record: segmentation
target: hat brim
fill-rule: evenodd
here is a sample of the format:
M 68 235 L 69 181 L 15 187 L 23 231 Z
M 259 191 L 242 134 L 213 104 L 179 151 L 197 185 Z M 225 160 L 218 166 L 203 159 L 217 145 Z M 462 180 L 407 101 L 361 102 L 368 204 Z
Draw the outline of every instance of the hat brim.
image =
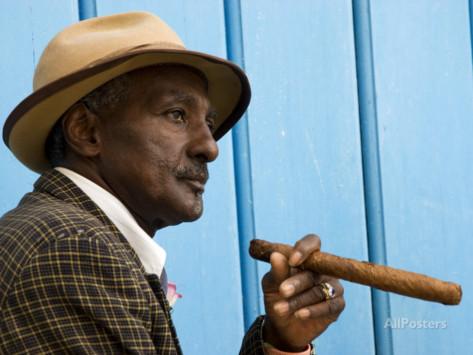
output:
M 136 69 L 159 64 L 179 64 L 191 66 L 201 71 L 207 79 L 209 100 L 217 111 L 216 125 L 213 133 L 216 140 L 220 139 L 238 120 L 244 113 L 249 103 L 251 95 L 249 82 L 244 72 L 236 65 L 226 60 L 203 53 L 177 49 L 168 49 L 138 48 L 122 54 L 107 58 L 100 62 L 55 81 L 37 90 L 21 102 L 12 112 L 6 120 L 3 131 L 3 138 L 5 143 L 19 160 L 32 170 L 41 173 L 51 167 L 45 155 L 45 142 L 52 127 L 55 123 L 73 104 L 96 88 L 118 76 Z

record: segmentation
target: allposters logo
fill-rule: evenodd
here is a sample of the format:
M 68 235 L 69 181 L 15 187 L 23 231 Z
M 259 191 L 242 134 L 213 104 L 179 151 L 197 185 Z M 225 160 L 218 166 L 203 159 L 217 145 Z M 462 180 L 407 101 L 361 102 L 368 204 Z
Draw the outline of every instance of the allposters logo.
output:
M 402 317 L 398 318 L 387 318 L 384 324 L 384 328 L 399 329 L 446 329 L 448 325 L 446 320 L 413 320 L 406 317 Z

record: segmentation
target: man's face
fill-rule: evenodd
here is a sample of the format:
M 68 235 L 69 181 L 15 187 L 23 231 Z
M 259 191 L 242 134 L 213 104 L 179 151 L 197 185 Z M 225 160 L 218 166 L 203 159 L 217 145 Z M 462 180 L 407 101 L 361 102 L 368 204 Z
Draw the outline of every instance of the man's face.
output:
M 127 100 L 114 111 L 100 118 L 99 123 L 101 150 L 98 159 L 98 168 L 102 178 L 115 195 L 123 202 L 148 233 L 152 234 L 156 229 L 186 221 L 191 221 L 200 217 L 203 211 L 202 195 L 208 176 L 207 163 L 216 159 L 219 150 L 211 133 L 211 128 L 215 114 L 210 106 L 205 83 L 202 78 L 189 68 L 174 66 L 164 66 L 143 69 L 131 74 L 132 81 Z

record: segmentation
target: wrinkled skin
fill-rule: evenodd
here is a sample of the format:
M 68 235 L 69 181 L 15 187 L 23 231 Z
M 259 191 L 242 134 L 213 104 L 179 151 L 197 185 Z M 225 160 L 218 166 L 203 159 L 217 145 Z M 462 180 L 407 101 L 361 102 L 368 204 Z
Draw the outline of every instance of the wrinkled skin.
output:
M 199 218 L 203 210 L 202 194 L 208 177 L 207 164 L 217 158 L 218 148 L 212 135 L 215 113 L 208 98 L 205 81 L 193 71 L 181 66 L 166 66 L 142 69 L 132 73 L 128 98 L 111 112 L 93 113 L 83 104 L 77 104 L 70 109 L 63 121 L 63 129 L 68 146 L 65 159 L 62 165 L 81 174 L 118 197 L 126 206 L 143 229 L 151 236 L 160 228 Z M 275 252 L 271 257 L 271 269 L 264 277 L 262 283 L 265 301 L 266 317 L 263 333 L 265 340 L 282 350 L 300 351 L 337 319 L 344 307 L 343 288 L 339 281 L 296 268 L 314 251 L 320 249 L 320 239 L 314 235 L 309 235 L 298 241 L 289 260 Z M 318 283 L 329 282 L 335 289 L 335 298 L 326 301 Z
M 194 72 L 183 67 L 146 68 L 132 73 L 132 82 L 127 99 L 111 112 L 104 113 L 98 117 L 81 104 L 65 119 L 64 126 L 68 143 L 73 153 L 67 155 L 67 167 L 77 170 L 118 197 L 127 207 L 146 232 L 153 235 L 157 229 L 187 221 L 192 221 L 200 217 L 203 210 L 202 193 L 208 177 L 207 163 L 215 160 L 218 154 L 218 149 L 211 132 L 214 114 L 209 102 L 204 81 Z

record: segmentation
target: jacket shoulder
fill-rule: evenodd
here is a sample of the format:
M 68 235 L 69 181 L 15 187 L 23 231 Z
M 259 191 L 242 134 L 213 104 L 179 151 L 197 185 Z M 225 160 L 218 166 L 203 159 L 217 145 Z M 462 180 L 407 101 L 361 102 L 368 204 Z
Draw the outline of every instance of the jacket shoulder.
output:
M 1 247 L 0 258 L 0 301 L 23 268 L 28 262 L 43 246 L 60 239 L 75 235 L 83 235 L 89 238 L 98 238 L 108 243 L 116 243 L 116 238 L 110 228 L 89 212 L 75 205 L 58 199 L 46 193 L 38 192 L 33 192 L 26 195 L 17 207 L 4 215 L 0 220 L 0 243 Z
M 105 225 L 90 212 L 80 207 L 68 202 L 56 198 L 48 194 L 39 192 L 33 192 L 28 194 L 21 200 L 19 205 L 14 209 L 5 214 L 0 220 L 0 240 L 9 239 L 16 239 L 23 244 L 32 244 L 41 243 L 61 236 L 75 234 L 81 234 L 88 230 L 105 233 L 109 230 Z

